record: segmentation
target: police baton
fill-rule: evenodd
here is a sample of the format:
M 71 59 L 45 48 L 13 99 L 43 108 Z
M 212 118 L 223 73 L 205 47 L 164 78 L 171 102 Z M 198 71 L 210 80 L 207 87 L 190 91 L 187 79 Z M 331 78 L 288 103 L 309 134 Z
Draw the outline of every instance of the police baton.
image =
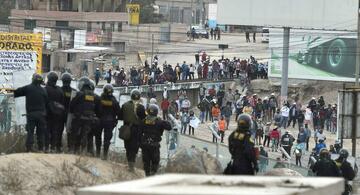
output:
M 211 132 L 212 132 L 213 136 L 215 136 L 219 141 L 221 138 L 217 131 L 215 131 L 215 129 L 211 126 L 207 125 Z M 216 142 L 216 159 L 219 160 L 219 144 L 220 143 Z

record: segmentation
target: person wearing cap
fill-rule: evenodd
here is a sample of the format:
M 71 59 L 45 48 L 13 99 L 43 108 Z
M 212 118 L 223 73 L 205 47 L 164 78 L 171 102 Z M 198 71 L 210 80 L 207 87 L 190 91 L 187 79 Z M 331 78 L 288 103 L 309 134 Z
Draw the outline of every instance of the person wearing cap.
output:
M 272 93 L 270 96 L 270 97 L 268 101 L 270 109 L 270 117 L 273 118 L 276 112 L 276 110 L 278 106 L 277 100 L 275 96 L 275 93 Z
M 268 100 L 268 97 L 265 97 L 262 102 L 262 105 L 263 109 L 262 107 L 263 112 L 263 116 L 265 121 L 271 121 L 270 116 L 270 108 Z
M 40 85 L 44 82 L 42 76 L 36 73 L 32 76 L 32 80 L 31 84 L 18 88 L 14 92 L 14 97 L 16 98 L 21 97 L 25 97 L 26 103 L 25 102 L 26 114 L 27 121 L 26 128 L 27 134 L 25 146 L 26 146 L 26 152 L 34 152 L 33 144 L 34 140 L 34 132 L 36 127 L 37 145 L 39 151 L 42 151 L 44 146 L 44 134 L 46 130 L 46 116 L 47 106 L 49 101 L 47 91 Z
M 331 103 L 330 105 L 329 103 L 328 106 L 325 110 L 325 122 L 326 130 L 329 131 L 330 131 L 331 127 L 331 123 L 332 123 L 331 119 L 333 110 L 332 107 Z
M 317 98 L 313 97 L 312 98 L 309 102 L 308 106 L 311 110 L 313 113 L 315 109 L 316 109 L 317 105 L 316 99 Z
M 298 126 L 299 131 L 300 129 L 300 128 L 304 126 L 305 115 L 304 117 L 305 110 L 300 110 L 298 113 L 296 120 L 297 120 Z
M 291 155 L 291 148 L 295 139 L 294 138 L 292 135 L 290 135 L 288 130 L 286 130 L 284 135 L 281 138 L 281 145 L 287 153 L 290 157 Z M 286 156 L 287 155 L 283 154 L 283 158 L 286 158 Z
M 270 133 L 270 137 L 272 144 L 271 149 L 272 147 L 272 152 L 277 152 L 279 140 L 280 138 L 280 131 L 279 133 L 278 128 L 276 125 L 273 130 Z
M 264 129 L 264 137 L 263 146 L 269 147 L 270 140 L 270 136 L 271 130 L 270 132 L 271 122 L 267 122 Z
M 94 74 L 95 80 L 96 87 L 98 85 L 101 75 L 100 69 L 98 68 L 96 68 L 96 70 Z
M 289 113 L 289 120 L 287 126 L 289 127 L 291 123 L 292 122 L 293 122 L 292 127 L 295 128 L 296 121 L 298 114 L 297 105 L 296 107 L 296 102 L 294 102 L 291 107 Z
M 289 116 L 290 109 L 289 108 L 285 103 L 281 109 L 281 118 L 280 127 L 283 127 L 285 129 L 287 128 L 287 124 Z

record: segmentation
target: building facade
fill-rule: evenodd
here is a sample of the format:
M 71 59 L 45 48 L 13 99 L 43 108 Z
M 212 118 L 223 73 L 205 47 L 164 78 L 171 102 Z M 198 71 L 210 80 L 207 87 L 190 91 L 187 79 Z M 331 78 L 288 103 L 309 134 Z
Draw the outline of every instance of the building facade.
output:
M 15 0 L 15 7 L 11 10 L 10 21 L 10 32 L 27 33 L 31 33 L 42 32 L 44 37 L 43 60 L 43 73 L 52 70 L 61 71 L 68 68 L 66 63 L 73 64 L 76 54 L 67 53 L 66 60 L 64 60 L 55 55 L 61 51 L 65 51 L 73 48 L 87 46 L 107 47 L 112 48 L 112 54 L 120 58 L 124 58 L 126 50 L 126 40 L 117 38 L 113 35 L 123 31 L 123 27 L 127 25 L 128 21 L 128 14 L 125 12 L 120 12 L 122 6 L 124 6 L 125 1 L 116 0 Z M 86 63 L 90 63 L 88 59 L 78 61 L 79 65 L 87 68 Z M 100 55 L 101 53 L 95 55 Z

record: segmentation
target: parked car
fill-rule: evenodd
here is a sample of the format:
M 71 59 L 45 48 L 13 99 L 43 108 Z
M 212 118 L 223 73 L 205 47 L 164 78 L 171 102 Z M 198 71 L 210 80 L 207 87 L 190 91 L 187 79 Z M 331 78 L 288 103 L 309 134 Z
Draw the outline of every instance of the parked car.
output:
M 195 30 L 195 38 L 204 38 L 209 39 L 209 32 L 205 29 L 198 26 L 192 26 L 191 29 L 194 28 Z M 191 35 L 191 31 L 190 29 L 187 33 L 187 36 L 190 37 Z

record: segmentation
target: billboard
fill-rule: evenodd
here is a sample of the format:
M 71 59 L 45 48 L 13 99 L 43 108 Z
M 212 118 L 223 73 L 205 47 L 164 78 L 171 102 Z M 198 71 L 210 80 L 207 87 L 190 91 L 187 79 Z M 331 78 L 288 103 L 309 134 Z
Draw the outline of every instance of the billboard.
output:
M 126 5 L 129 16 L 129 24 L 132 25 L 137 25 L 139 24 L 140 16 L 140 5 L 138 4 L 128 4 Z
M 340 30 L 356 30 L 357 28 L 358 1 L 354 0 L 218 0 L 218 11 L 217 20 L 219 24 L 228 25 L 243 25 L 256 26 L 279 27 L 288 27 L 310 29 L 318 29 L 331 30 L 335 29 Z
M 357 36 L 356 32 L 338 31 L 302 30 L 298 29 L 294 29 L 290 31 L 289 64 L 289 78 L 308 79 L 342 81 L 354 81 L 355 73 L 356 55 L 356 42 Z M 281 77 L 283 46 L 283 29 L 275 29 L 271 28 L 269 36 L 269 47 L 271 58 L 269 65 L 269 77 Z
M 40 74 L 42 70 L 42 55 L 43 37 L 42 33 L 31 34 L 7 33 L 0 33 L 0 88 L 14 88 L 14 80 L 13 76 L 16 72 L 16 74 L 23 78 L 27 78 L 32 75 L 35 71 Z
M 208 18 L 208 22 L 209 28 L 215 28 L 217 25 L 217 4 L 209 4 L 208 7 L 209 5 Z

